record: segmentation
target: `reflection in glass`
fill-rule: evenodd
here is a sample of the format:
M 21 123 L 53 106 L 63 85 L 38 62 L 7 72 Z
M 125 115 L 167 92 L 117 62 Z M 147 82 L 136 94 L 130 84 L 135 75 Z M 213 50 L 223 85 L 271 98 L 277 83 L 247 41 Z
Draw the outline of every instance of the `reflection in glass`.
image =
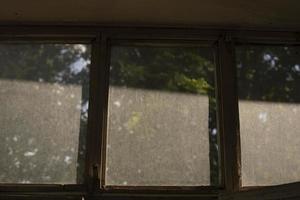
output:
M 36 184 L 57 183 L 62 184 L 81 183 L 83 178 L 85 150 L 85 140 L 87 121 L 88 97 L 88 67 L 90 60 L 90 49 L 88 45 L 74 44 L 0 44 L 0 150 L 0 183 L 31 183 Z
M 212 50 L 208 48 L 162 48 L 140 47 L 113 47 L 111 54 L 110 85 L 109 90 L 109 105 L 106 171 L 106 185 L 139 186 L 186 186 L 219 185 L 218 164 L 218 153 L 214 90 L 214 70 Z
M 237 61 L 239 93 L 239 104 L 240 126 L 241 142 L 242 186 L 256 186 L 275 185 L 299 181 L 300 179 L 300 139 L 299 135 L 300 125 L 299 121 L 300 115 L 300 70 L 299 66 L 300 62 L 300 48 L 296 47 L 287 47 L 279 46 L 275 47 L 265 46 L 241 46 L 236 49 L 237 55 Z

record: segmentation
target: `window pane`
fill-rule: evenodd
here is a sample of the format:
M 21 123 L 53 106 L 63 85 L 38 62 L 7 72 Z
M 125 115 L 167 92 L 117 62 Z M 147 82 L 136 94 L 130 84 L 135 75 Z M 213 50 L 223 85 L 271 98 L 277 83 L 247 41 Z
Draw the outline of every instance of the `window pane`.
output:
M 300 47 L 268 46 L 242 46 L 237 49 L 237 59 L 239 94 L 239 105 L 241 144 L 242 172 L 242 186 L 255 186 L 274 185 L 300 181 L 300 125 L 299 121 L 300 117 L 300 56 Z
M 88 92 L 88 67 L 90 60 L 90 49 L 88 45 L 74 44 L 0 44 L 0 150 L 0 183 L 31 183 L 35 184 L 53 183 L 66 184 L 82 182 L 84 167 L 86 126 L 87 126 Z
M 212 49 L 206 48 L 171 48 L 137 47 L 119 47 L 112 47 L 109 94 L 109 105 L 106 170 L 106 185 L 153 186 L 185 186 L 218 185 L 219 181 L 218 168 L 218 153 L 216 119 L 216 104 L 214 96 L 214 70 Z

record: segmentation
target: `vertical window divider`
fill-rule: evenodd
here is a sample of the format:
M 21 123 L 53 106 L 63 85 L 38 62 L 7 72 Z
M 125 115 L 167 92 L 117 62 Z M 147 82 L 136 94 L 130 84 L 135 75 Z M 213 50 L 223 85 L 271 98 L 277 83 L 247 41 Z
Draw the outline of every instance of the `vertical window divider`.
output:
M 99 131 L 100 137 L 98 142 L 101 143 L 97 146 L 98 152 L 97 150 L 97 155 L 99 155 L 97 162 L 99 165 L 99 175 L 100 181 L 98 186 L 98 190 L 100 189 L 104 189 L 105 183 L 106 162 L 106 158 L 107 128 L 108 105 L 109 82 L 109 72 L 110 66 L 109 68 L 110 58 L 110 41 L 108 36 L 104 33 L 101 38 L 100 45 L 100 56 L 99 60 L 101 87 L 100 85 L 100 90 L 97 92 L 101 95 L 100 102 L 100 119 L 98 123 L 100 124 Z M 100 154 L 99 152 L 100 149 Z
M 99 183 L 99 161 L 98 163 L 99 157 L 99 150 L 101 134 L 100 130 L 100 126 L 101 114 L 100 115 L 101 108 L 100 104 L 97 102 L 101 101 L 101 94 L 100 89 L 101 83 L 101 79 L 100 55 L 101 46 L 100 45 L 101 35 L 97 33 L 97 35 L 92 42 L 91 57 L 90 82 L 90 97 L 89 106 L 88 131 L 87 140 L 86 163 L 86 173 L 87 199 L 89 199 L 89 196 L 94 192 L 96 188 Z
M 223 183 L 225 186 L 225 190 L 229 193 L 239 191 L 241 183 L 240 178 L 240 143 L 239 132 L 238 107 L 237 84 L 235 61 L 234 49 L 234 45 L 233 41 L 231 37 L 228 33 L 226 33 L 220 37 L 217 43 L 218 54 L 217 55 L 217 83 L 218 93 L 217 95 L 219 100 L 218 105 L 219 109 L 218 110 L 220 138 L 221 144 L 221 159 L 223 167 Z

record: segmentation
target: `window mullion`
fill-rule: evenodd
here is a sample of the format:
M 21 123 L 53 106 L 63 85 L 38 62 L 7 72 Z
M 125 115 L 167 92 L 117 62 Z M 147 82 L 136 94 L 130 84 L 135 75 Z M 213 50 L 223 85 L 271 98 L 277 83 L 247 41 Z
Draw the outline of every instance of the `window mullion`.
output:
M 99 153 L 101 137 L 101 129 L 100 124 L 102 116 L 101 115 L 102 108 L 100 104 L 102 96 L 101 93 L 101 67 L 100 63 L 101 53 L 101 43 L 100 45 L 101 37 L 100 33 L 95 39 L 92 44 L 92 55 L 91 59 L 90 80 L 90 95 L 88 127 L 87 146 L 86 171 L 86 180 L 88 188 L 88 193 L 92 193 L 96 187 L 96 185 L 99 185 L 99 179 L 98 175 L 100 154 Z
M 100 43 L 100 55 L 99 61 L 101 86 L 99 91 L 100 97 L 100 110 L 99 131 L 100 136 L 99 140 L 99 144 L 97 147 L 98 153 L 98 157 L 97 162 L 99 165 L 99 178 L 100 182 L 99 183 L 98 188 L 103 188 L 105 181 L 106 159 L 106 143 L 107 127 L 108 105 L 108 101 L 109 79 L 109 71 L 110 63 L 109 65 L 110 55 L 110 42 L 109 38 L 106 34 L 102 34 L 102 37 Z
M 225 186 L 226 191 L 229 192 L 238 191 L 240 186 L 240 177 L 239 173 L 240 169 L 240 152 L 239 135 L 238 112 L 238 102 L 237 91 L 236 74 L 234 54 L 234 47 L 233 43 L 230 38 L 226 37 L 221 37 L 218 42 L 218 53 L 217 80 L 219 105 L 219 124 L 221 147 L 222 156 L 221 156 L 223 168 L 223 182 Z

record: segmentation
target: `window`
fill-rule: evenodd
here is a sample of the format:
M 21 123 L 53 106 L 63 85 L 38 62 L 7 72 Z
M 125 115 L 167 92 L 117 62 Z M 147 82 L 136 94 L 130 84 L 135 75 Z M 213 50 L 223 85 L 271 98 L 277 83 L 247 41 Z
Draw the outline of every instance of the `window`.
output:
M 215 69 L 213 58 L 213 52 L 211 48 L 167 47 L 113 46 L 111 50 L 110 78 L 108 116 L 108 128 L 106 162 L 106 176 L 105 180 L 107 185 L 156 186 L 190 186 L 219 185 L 218 168 L 218 148 L 216 118 L 216 104 L 214 83 Z
M 86 145 L 85 139 L 87 126 L 89 89 L 88 67 L 90 60 L 90 46 L 81 44 L 46 44 L 2 43 L 0 47 L 0 113 L 0 127 L 1 131 L 0 138 L 1 153 L 0 158 L 0 183 L 38 184 L 69 184 L 82 183 L 84 174 Z
M 299 66 L 300 62 L 300 48 L 291 46 L 255 46 L 239 46 L 236 51 L 237 55 L 238 80 L 239 90 L 239 110 L 240 120 L 241 142 L 242 186 L 249 186 L 276 185 L 287 183 L 300 181 L 300 143 L 299 134 L 300 127 L 298 121 L 300 114 L 300 108 L 299 104 L 300 98 L 300 70 Z
M 71 26 L 67 28 L 42 26 L 1 30 L 0 55 L 0 199 L 200 199 L 257 199 L 261 197 L 271 199 L 299 198 L 299 130 L 297 120 L 299 116 L 299 48 L 294 32 L 204 29 L 132 28 L 84 27 Z

